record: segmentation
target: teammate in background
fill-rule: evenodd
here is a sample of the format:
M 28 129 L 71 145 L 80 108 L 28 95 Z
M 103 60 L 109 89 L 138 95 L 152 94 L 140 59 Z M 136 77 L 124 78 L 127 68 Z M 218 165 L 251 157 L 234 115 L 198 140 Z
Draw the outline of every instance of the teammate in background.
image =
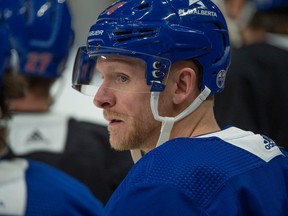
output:
M 9 121 L 10 116 L 8 110 L 9 98 L 19 96 L 24 93 L 17 87 L 17 83 L 11 73 L 10 62 L 10 48 L 8 40 L 8 32 L 1 22 L 0 27 L 0 109 L 1 113 L 0 138 L 0 215 L 13 215 L 38 216 L 75 215 L 83 216 L 81 215 L 99 216 L 103 215 L 103 207 L 100 202 L 96 199 L 88 188 L 79 182 L 60 171 L 48 165 L 25 159 L 6 159 L 8 150 L 6 137 L 9 130 L 6 126 L 6 121 Z
M 225 2 L 224 6 L 225 12 L 230 19 L 234 19 L 234 24 L 237 24 L 242 40 L 242 47 L 233 49 L 232 52 L 231 64 L 227 78 L 225 90 L 220 94 L 215 97 L 215 114 L 220 126 L 224 126 L 228 124 L 235 125 L 244 129 L 267 135 L 273 139 L 279 145 L 288 149 L 288 134 L 286 131 L 288 119 L 288 97 L 287 90 L 288 74 L 287 70 L 288 66 L 288 0 L 268 0 L 264 1 L 250 0 L 230 0 Z
M 225 20 L 219 9 L 209 0 L 194 1 L 188 0 L 130 0 L 116 2 L 101 13 L 96 22 L 91 28 L 87 40 L 87 46 L 80 48 L 75 61 L 73 76 L 73 87 L 77 90 L 94 96 L 94 104 L 103 109 L 104 117 L 107 119 L 111 146 L 119 150 L 132 150 L 134 157 L 137 162 L 109 200 L 105 208 L 105 214 L 114 216 L 145 215 L 214 215 L 247 215 L 260 216 L 283 215 L 287 214 L 288 192 L 288 153 L 280 148 L 268 137 L 242 130 L 236 127 L 228 127 L 221 130 L 216 121 L 213 114 L 214 95 L 224 89 L 224 82 L 230 59 L 230 48 L 228 32 Z
M 70 48 L 73 42 L 74 34 L 71 25 L 71 17 L 66 1 L 48 0 L 14 1 L 6 0 L 2 2 L 4 8 L 4 18 L 11 32 L 10 38 L 13 48 L 17 51 L 19 58 L 19 70 L 17 74 L 25 84 L 25 93 L 24 97 L 12 99 L 10 108 L 13 112 L 13 117 L 10 123 L 10 129 L 9 137 L 11 152 L 11 157 L 24 157 L 48 163 L 75 177 L 84 183 L 91 189 L 95 196 L 105 203 L 118 185 L 126 175 L 133 163 L 129 152 L 116 152 L 110 148 L 107 127 L 88 122 L 79 121 L 61 113 L 52 113 L 51 108 L 54 99 L 51 95 L 51 88 L 64 71 Z

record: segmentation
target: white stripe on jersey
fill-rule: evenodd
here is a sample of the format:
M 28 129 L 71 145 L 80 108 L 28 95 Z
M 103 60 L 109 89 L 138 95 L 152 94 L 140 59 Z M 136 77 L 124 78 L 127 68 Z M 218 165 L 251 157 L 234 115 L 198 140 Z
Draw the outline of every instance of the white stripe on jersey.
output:
M 2 173 L 0 176 L 0 215 L 24 215 L 26 210 L 27 198 L 27 189 L 25 177 L 25 173 L 27 168 L 28 168 L 28 164 L 27 160 L 23 159 L 15 159 L 13 160 L 0 160 L 0 173 Z
M 280 150 L 275 144 L 272 140 L 268 140 L 266 139 L 262 136 L 258 134 L 254 134 L 253 132 L 249 131 L 245 131 L 235 127 L 229 127 L 229 128 L 213 133 L 202 135 L 195 138 L 198 138 L 217 137 L 233 145 L 243 149 L 257 156 L 263 160 L 267 162 L 268 162 L 275 157 L 279 155 L 283 155 L 284 156 Z M 269 148 L 266 147 L 270 144 Z M 272 143 L 267 143 L 269 141 Z

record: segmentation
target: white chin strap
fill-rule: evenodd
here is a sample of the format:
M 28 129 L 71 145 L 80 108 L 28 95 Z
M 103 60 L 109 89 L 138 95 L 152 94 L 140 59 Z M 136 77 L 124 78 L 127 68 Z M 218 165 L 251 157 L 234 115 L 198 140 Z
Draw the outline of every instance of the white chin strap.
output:
M 173 128 L 174 123 L 184 118 L 198 108 L 203 101 L 210 95 L 211 90 L 210 90 L 206 85 L 204 89 L 193 102 L 190 106 L 189 106 L 183 111 L 175 117 L 165 117 L 159 116 L 158 110 L 158 106 L 159 96 L 160 92 L 151 92 L 150 104 L 154 119 L 163 123 L 162 124 L 160 135 L 157 144 L 155 148 L 161 145 L 165 142 L 169 140 L 172 128 Z M 142 154 L 140 150 L 131 150 L 132 160 L 133 158 L 134 163 L 136 163 L 142 156 Z

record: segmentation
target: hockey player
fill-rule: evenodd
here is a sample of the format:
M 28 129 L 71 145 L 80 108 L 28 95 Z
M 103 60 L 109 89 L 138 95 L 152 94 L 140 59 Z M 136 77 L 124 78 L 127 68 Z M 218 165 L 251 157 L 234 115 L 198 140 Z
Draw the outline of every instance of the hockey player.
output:
M 136 163 L 124 180 L 111 197 L 105 208 L 106 214 L 115 216 L 130 215 L 144 216 L 151 215 L 209 215 L 213 216 L 254 215 L 287 215 L 288 191 L 288 165 L 287 152 L 278 148 L 276 144 L 266 136 L 242 130 L 233 126 L 221 129 L 214 118 L 213 107 L 213 95 L 223 90 L 225 78 L 230 59 L 230 44 L 225 20 L 219 9 L 209 0 L 127 0 L 114 3 L 100 14 L 95 24 L 91 27 L 87 40 L 87 47 L 80 47 L 75 63 L 73 77 L 73 87 L 85 94 L 94 95 L 94 105 L 103 109 L 104 117 L 107 119 L 111 146 L 119 150 L 131 149 Z
M 83 216 L 81 215 L 99 216 L 103 215 L 103 205 L 96 199 L 88 188 L 81 183 L 58 170 L 45 164 L 25 159 L 7 159 L 7 143 L 6 136 L 10 129 L 6 127 L 6 121 L 9 120 L 8 105 L 10 96 L 16 97 L 22 94 L 12 76 L 7 75 L 11 73 L 10 62 L 10 48 L 8 40 L 8 31 L 0 23 L 0 109 L 1 113 L 0 140 L 0 215 L 5 216 L 11 215 L 16 216 L 37 216 L 76 215 Z
M 52 108 L 55 96 L 61 92 L 52 92 L 52 86 L 62 90 L 60 84 L 55 82 L 61 80 L 74 36 L 71 15 L 66 1 L 49 0 L 14 1 L 4 0 L 0 3 L 4 6 L 3 17 L 11 32 L 10 37 L 11 42 L 19 57 L 19 68 L 17 75 L 23 80 L 25 93 L 23 97 L 13 98 L 10 108 L 13 112 L 13 117 L 10 123 L 9 139 L 11 151 L 11 157 L 24 157 L 48 163 L 75 177 L 87 185 L 102 202 L 106 203 L 111 194 L 126 175 L 133 163 L 129 152 L 118 152 L 111 150 L 106 126 L 99 125 L 92 122 L 81 121 L 63 113 L 53 112 Z

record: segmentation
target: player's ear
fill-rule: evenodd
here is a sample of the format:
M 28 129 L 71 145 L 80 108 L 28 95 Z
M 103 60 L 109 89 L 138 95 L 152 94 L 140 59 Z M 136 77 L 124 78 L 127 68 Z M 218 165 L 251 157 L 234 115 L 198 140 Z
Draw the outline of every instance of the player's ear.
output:
M 175 77 L 174 76 L 175 87 L 173 95 L 173 102 L 176 104 L 180 104 L 188 98 L 195 94 L 194 92 L 197 88 L 197 84 L 196 73 L 192 68 L 188 67 L 185 67 L 180 69 L 174 73 Z

